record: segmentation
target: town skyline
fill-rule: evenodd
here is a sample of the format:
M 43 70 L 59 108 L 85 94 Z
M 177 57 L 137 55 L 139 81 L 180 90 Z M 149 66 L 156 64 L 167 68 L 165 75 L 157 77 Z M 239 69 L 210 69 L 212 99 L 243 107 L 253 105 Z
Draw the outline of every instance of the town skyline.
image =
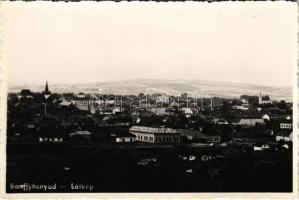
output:
M 197 80 L 179 80 L 145 79 L 133 79 L 131 80 L 87 83 L 77 84 L 53 84 L 50 82 L 50 87 L 53 92 L 62 93 L 78 93 L 83 92 L 89 94 L 93 93 L 95 94 L 99 93 L 117 95 L 136 95 L 140 93 L 175 95 L 179 95 L 183 93 L 187 93 L 192 96 L 199 96 L 205 97 L 214 96 L 232 98 L 237 98 L 240 96 L 245 94 L 250 95 L 260 95 L 258 94 L 268 95 L 275 100 L 283 100 L 292 101 L 292 87 L 275 87 L 254 85 L 228 82 Z M 44 84 L 40 85 L 34 86 L 21 86 L 9 88 L 8 92 L 18 92 L 22 89 L 28 89 L 37 92 L 44 88 Z

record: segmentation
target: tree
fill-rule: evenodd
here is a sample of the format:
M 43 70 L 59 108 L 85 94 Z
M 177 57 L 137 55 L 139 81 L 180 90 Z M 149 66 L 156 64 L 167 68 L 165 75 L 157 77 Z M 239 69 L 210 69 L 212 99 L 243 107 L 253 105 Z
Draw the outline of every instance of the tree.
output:
M 144 93 L 139 93 L 138 96 L 139 98 L 143 98 L 145 96 Z
M 271 98 L 267 95 L 266 95 L 262 97 L 262 100 L 267 101 L 271 100 L 269 99 Z
M 277 105 L 278 108 L 281 109 L 287 109 L 287 105 L 285 101 L 283 100 L 281 100 Z

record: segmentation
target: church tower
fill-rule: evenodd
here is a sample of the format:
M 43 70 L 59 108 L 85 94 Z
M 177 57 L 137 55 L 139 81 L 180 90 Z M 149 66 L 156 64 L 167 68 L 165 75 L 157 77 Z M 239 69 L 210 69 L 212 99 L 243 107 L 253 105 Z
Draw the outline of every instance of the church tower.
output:
M 47 94 L 51 94 L 50 90 L 49 92 L 48 81 L 46 81 L 46 84 L 44 93 Z

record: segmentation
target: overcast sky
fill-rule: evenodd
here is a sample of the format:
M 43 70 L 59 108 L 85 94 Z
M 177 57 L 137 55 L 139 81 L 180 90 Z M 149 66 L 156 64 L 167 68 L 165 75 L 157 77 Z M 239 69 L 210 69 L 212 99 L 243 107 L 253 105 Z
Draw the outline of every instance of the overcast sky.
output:
M 28 84 L 44 84 L 46 79 L 52 84 L 98 82 L 140 78 L 171 79 L 196 79 L 248 83 L 275 86 L 292 86 L 292 70 L 296 64 L 297 4 L 288 2 L 248 3 L 215 3 L 211 4 L 197 3 L 99 3 L 93 2 L 85 3 L 21 2 L 2 2 L 4 21 L 4 59 L 9 71 L 9 86 Z

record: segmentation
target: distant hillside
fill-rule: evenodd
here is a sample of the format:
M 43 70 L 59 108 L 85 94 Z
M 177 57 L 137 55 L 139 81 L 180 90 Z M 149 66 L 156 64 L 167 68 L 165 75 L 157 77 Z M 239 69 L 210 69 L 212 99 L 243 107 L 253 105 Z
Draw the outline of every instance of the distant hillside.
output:
M 54 85 L 49 85 L 51 91 L 59 93 L 70 92 L 76 93 L 80 92 L 89 93 L 97 93 L 102 88 L 103 93 L 116 94 L 132 94 L 145 93 L 147 88 L 150 94 L 159 93 L 172 95 L 176 95 L 184 93 L 194 94 L 197 89 L 198 94 L 202 94 L 207 97 L 209 96 L 230 97 L 238 97 L 243 94 L 250 95 L 259 95 L 260 92 L 265 95 L 269 95 L 273 99 L 277 100 L 282 99 L 289 101 L 292 100 L 292 87 L 274 87 L 254 85 L 213 81 L 193 80 L 166 80 L 144 79 L 135 79 L 133 80 L 128 80 L 112 82 L 101 82 L 80 84 L 68 85 L 70 84 Z M 19 92 L 23 88 L 31 89 L 33 91 L 42 91 L 45 86 L 26 86 L 22 87 L 15 87 L 9 88 L 9 92 Z

